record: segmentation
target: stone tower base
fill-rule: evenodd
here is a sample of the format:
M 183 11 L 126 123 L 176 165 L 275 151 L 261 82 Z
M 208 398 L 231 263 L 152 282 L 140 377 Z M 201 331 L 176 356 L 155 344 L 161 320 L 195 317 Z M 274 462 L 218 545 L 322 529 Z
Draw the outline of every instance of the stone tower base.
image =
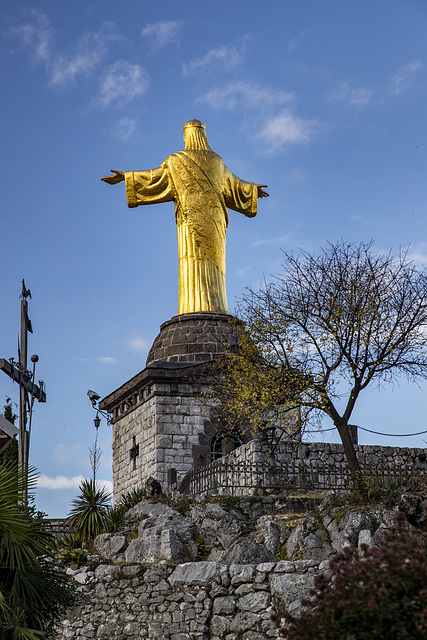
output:
M 207 363 L 228 350 L 235 339 L 230 315 L 216 313 L 194 313 L 177 316 L 164 323 L 149 353 L 145 369 L 102 400 L 99 407 L 112 414 L 113 438 L 113 479 L 115 504 L 124 493 L 137 486 L 141 486 L 149 476 L 153 476 L 161 483 L 163 491 L 167 491 L 168 485 L 181 480 L 194 464 L 198 465 L 210 461 L 210 441 L 216 430 L 209 418 L 209 407 L 200 396 L 200 373 Z

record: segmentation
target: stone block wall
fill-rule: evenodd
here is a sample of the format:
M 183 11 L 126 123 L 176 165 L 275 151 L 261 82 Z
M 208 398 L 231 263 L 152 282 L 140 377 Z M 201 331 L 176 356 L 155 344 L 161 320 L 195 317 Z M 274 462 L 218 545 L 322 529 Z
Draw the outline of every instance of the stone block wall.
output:
M 402 474 L 422 472 L 427 471 L 427 462 L 426 449 L 418 448 L 385 446 L 379 445 L 355 445 L 356 454 L 361 464 L 366 467 L 376 469 L 380 475 L 390 469 Z M 300 459 L 309 462 L 319 462 L 345 470 L 347 466 L 343 445 L 338 443 L 302 443 L 300 455 L 297 448 L 284 447 L 277 452 L 278 461 L 289 462 L 293 460 L 297 465 Z
M 404 473 L 427 470 L 427 449 L 421 448 L 398 447 L 375 445 L 355 445 L 357 456 L 361 464 L 381 470 L 393 469 Z M 297 470 L 301 460 L 307 464 L 319 462 L 345 470 L 347 466 L 343 445 L 338 443 L 302 443 L 301 447 L 297 444 L 289 442 L 283 442 L 273 451 L 277 464 L 292 465 Z M 222 460 L 229 463 L 235 462 L 264 463 L 269 454 L 268 447 L 259 440 L 255 439 L 240 446 L 226 456 Z
M 116 565 L 99 565 L 95 571 L 75 572 L 75 579 L 81 583 L 82 604 L 70 611 L 58 628 L 57 640 L 88 640 L 95 638 L 102 640 L 268 640 L 278 637 L 278 630 L 270 618 L 276 608 L 297 611 L 300 607 L 300 599 L 308 595 L 309 589 L 313 587 L 315 571 L 319 563 L 309 560 L 299 560 L 228 566 L 217 562 L 197 562 L 181 564 L 174 567 L 163 564 L 149 566 L 139 565 L 122 566 Z
M 208 456 L 211 433 L 206 425 L 209 411 L 198 395 L 201 371 L 217 356 L 225 352 L 235 341 L 235 324 L 237 320 L 226 314 L 216 313 L 191 313 L 173 317 L 161 325 L 161 329 L 150 350 L 145 368 L 138 374 L 123 384 L 100 402 L 100 408 L 112 414 L 113 436 L 113 480 L 115 501 L 132 488 L 143 483 L 150 475 L 156 477 L 165 492 L 171 478 L 179 482 L 192 467 L 196 455 L 198 464 Z
M 171 397 L 158 396 L 157 401 L 157 416 L 156 420 L 157 426 L 156 444 L 157 448 L 157 478 L 166 491 L 168 470 L 175 469 L 178 483 L 193 465 L 193 446 L 199 443 L 199 434 L 203 432 L 204 422 L 207 410 L 201 401 L 194 397 L 182 395 Z
M 427 502 L 422 495 L 403 493 L 394 507 L 381 504 L 350 508 L 333 493 L 321 499 L 302 497 L 284 498 L 275 496 L 238 499 L 194 504 L 184 516 L 164 502 L 144 500 L 129 511 L 127 525 L 138 528 L 138 537 L 129 537 L 125 532 L 99 535 L 93 544 L 100 555 L 88 556 L 88 564 L 73 570 L 69 567 L 66 571 L 79 585 L 81 599 L 77 606 L 67 611 L 57 628 L 56 640 L 270 640 L 279 636 L 277 627 L 271 620 L 271 613 L 288 611 L 296 615 L 302 610 L 301 600 L 308 596 L 318 574 L 329 571 L 330 558 L 348 546 L 376 545 L 398 519 L 397 503 L 408 519 L 408 526 L 422 534 L 425 530 Z M 206 560 L 197 561 L 196 553 L 208 553 Z M 195 557 L 194 563 L 183 560 L 183 555 Z
M 156 401 L 153 394 L 149 399 L 139 405 L 120 420 L 113 424 L 113 459 L 114 499 L 116 503 L 122 494 L 127 492 L 135 486 L 142 485 L 146 478 L 151 475 L 156 476 L 155 452 L 156 448 L 155 413 Z M 137 457 L 131 458 L 131 450 L 136 444 L 139 450 Z M 144 424 L 143 430 L 140 425 Z
M 213 493 L 238 496 L 249 495 L 257 490 L 299 487 L 327 489 L 344 489 L 349 486 L 350 474 L 343 446 L 337 443 L 307 443 L 281 442 L 274 447 L 259 439 L 254 439 L 200 470 L 187 475 L 185 482 L 181 486 L 181 490 L 186 493 L 201 494 Z M 427 485 L 427 450 L 419 448 L 408 448 L 374 445 L 355 445 L 358 460 L 372 477 L 406 478 L 411 477 L 417 479 L 424 477 Z
M 204 433 L 204 423 L 208 409 L 193 393 L 191 385 L 181 381 L 153 381 L 137 395 L 137 401 L 132 403 L 129 408 L 117 412 L 113 420 L 113 463 L 114 497 L 115 504 L 121 496 L 136 486 L 142 486 L 147 478 L 151 475 L 161 483 L 163 490 L 167 491 L 168 481 L 168 473 L 174 469 L 178 483 L 193 465 L 193 447 L 199 443 L 199 434 Z M 137 450 L 131 458 L 131 453 L 136 444 Z

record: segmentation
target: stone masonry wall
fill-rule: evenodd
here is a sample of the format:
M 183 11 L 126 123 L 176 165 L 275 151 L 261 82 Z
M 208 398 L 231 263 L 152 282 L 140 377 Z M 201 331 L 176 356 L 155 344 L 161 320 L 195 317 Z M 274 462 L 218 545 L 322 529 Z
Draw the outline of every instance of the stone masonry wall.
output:
M 172 468 L 177 472 L 178 483 L 193 465 L 192 449 L 199 441 L 199 435 L 204 429 L 204 421 L 207 414 L 207 408 L 196 397 L 187 395 L 167 397 L 157 396 L 156 415 L 157 478 L 165 490 L 167 486 L 167 478 L 168 470 Z M 186 384 L 178 386 L 184 388 Z
M 196 473 L 189 482 L 187 493 L 201 494 L 214 492 L 225 495 L 230 494 L 237 496 L 246 495 L 258 489 L 283 486 L 283 480 L 289 479 L 290 484 L 300 478 L 302 472 L 307 475 L 313 488 L 317 485 L 323 489 L 346 488 L 350 477 L 347 461 L 342 444 L 333 443 L 305 443 L 283 442 L 273 447 L 258 439 L 254 439 L 229 453 Z M 414 477 L 427 476 L 427 449 L 394 447 L 374 445 L 355 445 L 356 452 L 360 462 L 372 476 Z
M 356 453 L 361 464 L 376 469 L 380 473 L 388 469 L 392 469 L 403 474 L 427 470 L 427 464 L 426 449 L 419 448 L 399 447 L 375 445 L 355 445 Z M 347 462 L 345 457 L 343 445 L 336 443 L 302 443 L 302 460 L 317 461 L 344 469 L 347 468 Z M 296 455 L 284 447 L 278 455 L 279 461 L 286 461 L 295 460 Z
M 330 559 L 347 546 L 377 545 L 385 533 L 395 525 L 401 510 L 406 515 L 408 527 L 425 534 L 427 518 L 427 501 L 424 494 L 409 493 L 404 489 L 396 499 L 393 507 L 381 503 L 359 506 L 348 504 L 348 493 L 326 492 L 317 496 L 223 498 L 212 501 L 178 501 L 173 508 L 166 500 L 144 499 L 127 512 L 122 532 L 100 534 L 94 541 L 95 555 L 88 556 L 86 566 L 65 570 L 79 585 L 81 599 L 78 605 L 68 610 L 57 628 L 56 640 L 268 640 L 278 637 L 278 631 L 271 619 L 271 613 L 288 611 L 297 615 L 320 573 L 328 575 Z
M 378 472 L 390 468 L 402 473 L 414 472 L 427 470 L 427 449 L 417 448 L 409 448 L 374 445 L 355 445 L 357 457 L 362 464 L 378 469 Z M 319 462 L 344 470 L 348 467 L 342 444 L 334 443 L 302 443 L 300 451 L 298 444 L 284 442 L 273 451 L 277 464 L 295 465 L 296 471 L 301 460 L 307 464 Z M 220 459 L 227 463 L 238 462 L 264 463 L 269 454 L 267 446 L 262 444 L 259 440 L 255 439 L 237 448 L 226 456 Z
M 113 457 L 114 499 L 115 503 L 119 500 L 121 495 L 137 485 L 142 485 L 149 475 L 156 476 L 157 472 L 155 461 L 156 435 L 155 424 L 156 399 L 154 395 L 142 404 L 113 424 Z M 130 455 L 134 442 L 139 445 L 139 454 L 133 461 Z
M 160 483 L 166 492 L 168 481 L 168 470 L 175 469 L 178 483 L 193 465 L 192 446 L 199 444 L 199 434 L 204 432 L 204 421 L 209 409 L 193 394 L 191 385 L 180 382 L 171 390 L 171 382 L 155 382 L 142 394 L 143 400 L 117 417 L 113 424 L 113 462 L 114 500 L 116 504 L 122 495 L 137 485 L 143 485 L 148 476 L 154 476 Z M 138 455 L 131 460 L 131 450 L 134 444 L 138 445 Z
M 224 640 L 267 640 L 278 637 L 278 632 L 270 618 L 276 607 L 285 607 L 292 611 L 299 610 L 301 597 L 307 595 L 314 582 L 314 569 L 319 562 L 308 560 L 299 560 L 229 566 L 215 562 L 192 562 L 172 567 L 162 564 L 149 566 L 135 565 L 126 566 L 99 565 L 94 572 L 76 573 L 75 578 L 82 583 L 82 604 L 68 613 L 59 628 L 56 640 L 88 640 L 94 638 L 101 640 Z

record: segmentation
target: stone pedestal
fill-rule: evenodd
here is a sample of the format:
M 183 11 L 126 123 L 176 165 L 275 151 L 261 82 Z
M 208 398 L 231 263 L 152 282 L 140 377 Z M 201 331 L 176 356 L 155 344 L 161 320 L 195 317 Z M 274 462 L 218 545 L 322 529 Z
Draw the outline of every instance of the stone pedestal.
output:
M 230 315 L 217 313 L 193 313 L 173 317 L 162 325 L 149 353 L 145 369 L 102 400 L 99 407 L 112 414 L 113 438 L 113 478 L 115 503 L 125 493 L 134 487 L 142 485 L 149 476 L 156 477 L 165 492 L 170 482 L 176 479 L 178 483 L 191 468 L 195 459 L 198 463 L 209 462 L 210 441 L 216 430 L 209 419 L 209 408 L 200 397 L 200 370 L 203 365 L 228 350 L 235 339 Z

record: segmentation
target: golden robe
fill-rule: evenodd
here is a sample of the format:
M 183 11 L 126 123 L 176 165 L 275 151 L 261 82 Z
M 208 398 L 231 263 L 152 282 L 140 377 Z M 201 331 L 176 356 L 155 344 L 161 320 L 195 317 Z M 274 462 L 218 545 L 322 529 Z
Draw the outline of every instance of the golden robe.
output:
M 178 314 L 205 311 L 228 313 L 225 282 L 225 248 L 228 219 L 227 207 L 251 218 L 257 214 L 258 185 L 238 179 L 227 167 L 220 156 L 210 150 L 185 150 L 169 156 L 159 168 L 153 170 L 125 172 L 127 202 L 130 207 L 171 201 L 175 201 L 175 215 L 177 227 L 179 266 L 179 295 Z

